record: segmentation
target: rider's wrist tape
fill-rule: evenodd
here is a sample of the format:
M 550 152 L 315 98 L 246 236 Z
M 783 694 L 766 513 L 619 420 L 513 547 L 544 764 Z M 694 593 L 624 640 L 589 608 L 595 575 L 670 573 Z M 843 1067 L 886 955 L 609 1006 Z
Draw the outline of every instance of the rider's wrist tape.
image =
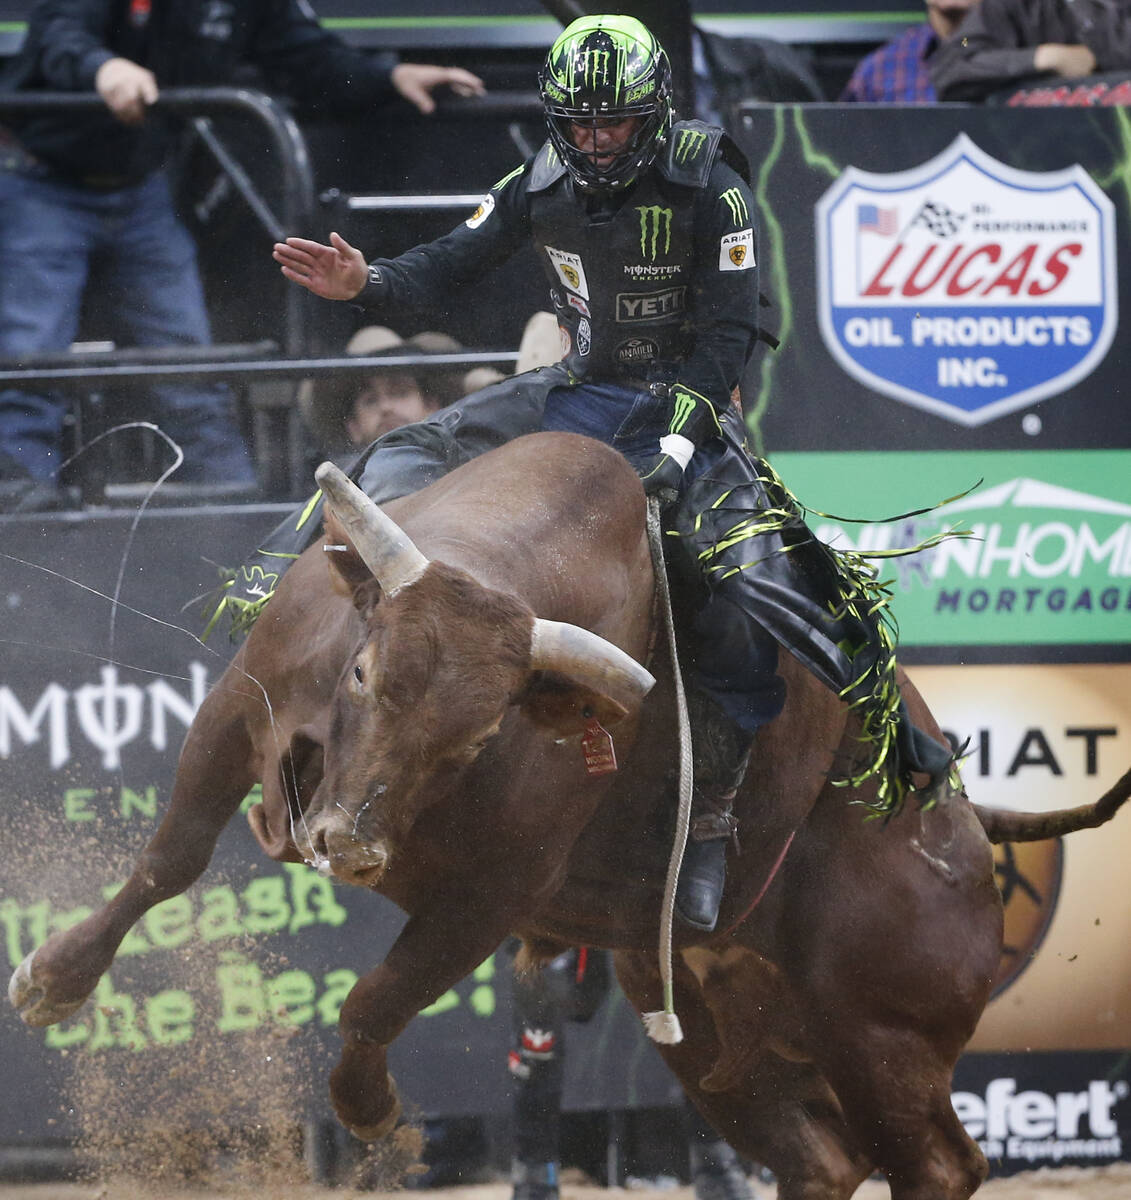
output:
M 676 461 L 682 470 L 686 468 L 695 450 L 694 443 L 682 435 L 669 433 L 661 438 L 659 443 L 661 451 Z

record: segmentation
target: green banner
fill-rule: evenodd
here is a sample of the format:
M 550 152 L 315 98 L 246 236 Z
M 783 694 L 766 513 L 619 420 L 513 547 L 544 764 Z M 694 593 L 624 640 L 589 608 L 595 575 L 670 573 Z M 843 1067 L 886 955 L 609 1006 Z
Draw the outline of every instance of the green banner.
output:
M 867 553 L 911 547 L 949 528 L 968 532 L 913 556 L 877 559 L 881 578 L 890 583 L 901 643 L 912 646 L 1126 644 L 1131 632 L 1131 451 L 1059 451 L 1015 452 L 783 453 L 774 457 L 774 465 L 810 513 L 810 524 L 817 536 L 830 544 Z M 937 504 L 977 484 L 971 494 L 928 513 L 886 520 Z

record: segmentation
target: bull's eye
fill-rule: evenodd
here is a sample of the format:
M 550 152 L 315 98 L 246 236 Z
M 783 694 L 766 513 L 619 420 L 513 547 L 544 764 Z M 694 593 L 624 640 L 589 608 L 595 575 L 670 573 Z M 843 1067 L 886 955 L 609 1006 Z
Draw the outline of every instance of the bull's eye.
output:
M 360 664 L 355 664 L 354 669 L 354 676 L 359 684 L 363 684 L 364 682 L 363 672 Z

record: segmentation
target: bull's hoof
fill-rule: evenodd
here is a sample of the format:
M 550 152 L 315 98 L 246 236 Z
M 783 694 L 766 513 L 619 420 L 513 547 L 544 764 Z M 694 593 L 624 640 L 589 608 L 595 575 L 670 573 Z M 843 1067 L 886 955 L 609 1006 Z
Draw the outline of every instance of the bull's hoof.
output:
M 70 1001 L 53 1000 L 44 986 L 36 981 L 33 975 L 35 950 L 20 963 L 12 975 L 8 987 L 9 1000 L 24 1022 L 33 1027 L 44 1027 L 63 1021 L 81 1008 L 88 997 Z
M 387 1075 L 387 1084 L 391 1097 L 391 1106 L 389 1111 L 377 1124 L 362 1126 L 353 1124 L 343 1119 L 344 1126 L 356 1137 L 360 1140 L 370 1142 L 380 1140 L 392 1132 L 401 1116 L 402 1108 L 394 1082 L 391 1075 Z

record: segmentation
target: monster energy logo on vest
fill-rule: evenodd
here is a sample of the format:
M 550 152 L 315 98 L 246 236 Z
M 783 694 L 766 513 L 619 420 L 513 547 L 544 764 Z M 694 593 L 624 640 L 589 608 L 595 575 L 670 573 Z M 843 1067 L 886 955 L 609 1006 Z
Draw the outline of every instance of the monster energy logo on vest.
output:
M 695 129 L 681 129 L 678 134 L 674 158 L 677 163 L 684 164 L 695 158 L 707 140 L 707 136 L 705 132 Z
M 663 254 L 670 252 L 672 209 L 654 205 L 652 206 L 635 206 L 640 218 L 640 246 L 642 256 L 647 256 L 654 262 L 657 255 L 658 240 L 662 228 L 664 239 Z
M 744 197 L 738 187 L 732 187 L 723 192 L 720 197 L 730 208 L 733 223 L 740 227 L 744 225 L 748 219 L 748 208 Z

